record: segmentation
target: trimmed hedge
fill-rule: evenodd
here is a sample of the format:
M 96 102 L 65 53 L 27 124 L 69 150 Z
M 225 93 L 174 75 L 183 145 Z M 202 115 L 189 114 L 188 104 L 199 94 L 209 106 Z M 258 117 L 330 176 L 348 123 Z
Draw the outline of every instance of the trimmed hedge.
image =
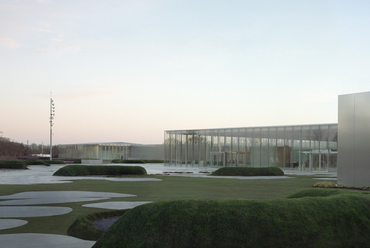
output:
M 105 232 L 105 231 L 100 229 L 93 224 L 94 221 L 105 218 L 111 217 L 120 216 L 130 210 L 128 209 L 124 210 L 115 210 L 90 214 L 79 216 L 76 220 L 69 228 L 67 231 L 67 235 L 86 240 L 93 240 L 95 241 L 99 239 Z
M 308 197 L 289 199 L 261 200 L 177 200 L 158 202 L 142 205 L 131 210 L 116 221 L 92 248 L 169 247 L 183 248 L 192 247 L 208 247 L 212 248 L 225 247 L 311 247 L 369 247 L 370 239 L 370 198 L 365 195 L 357 194 L 333 194 L 329 197 Z
M 45 163 L 50 164 L 48 165 L 53 164 L 67 164 L 63 161 L 59 160 L 46 160 Z
M 24 162 L 28 165 L 40 165 L 51 166 L 45 162 L 47 161 L 39 160 L 25 160 Z
M 145 164 L 145 161 L 143 160 L 127 160 L 119 159 L 115 159 L 110 162 L 112 163 L 117 163 L 132 164 Z
M 27 165 L 24 161 L 10 160 L 8 161 L 0 161 L 0 168 L 11 169 L 28 169 L 27 166 Z
M 222 167 L 210 174 L 213 176 L 282 176 L 285 174 L 284 173 L 280 168 L 276 167 Z
M 145 175 L 147 174 L 146 169 L 140 166 L 116 166 L 94 165 L 68 165 L 61 168 L 54 173 L 53 176 L 75 176 L 98 175 Z
M 142 160 L 146 163 L 164 163 L 164 160 Z
M 81 159 L 76 159 L 72 162 L 75 164 L 78 163 L 76 164 L 81 164 Z

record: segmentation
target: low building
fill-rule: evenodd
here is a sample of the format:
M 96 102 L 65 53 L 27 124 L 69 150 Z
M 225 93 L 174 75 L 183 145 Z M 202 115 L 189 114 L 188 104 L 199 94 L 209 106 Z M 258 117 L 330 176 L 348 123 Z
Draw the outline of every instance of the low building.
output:
M 261 167 L 276 166 L 287 169 L 288 168 L 302 170 L 316 170 L 323 171 L 336 170 L 337 166 L 338 132 L 338 124 L 319 124 L 317 125 L 305 125 L 281 126 L 229 128 L 213 129 L 179 130 L 165 131 L 164 152 L 165 165 L 172 166 L 240 166 Z
M 124 159 L 132 159 L 155 160 L 163 160 L 163 145 L 159 144 L 153 145 L 137 144 L 121 142 L 114 142 L 112 143 L 97 143 L 75 144 L 68 144 L 58 145 L 59 151 L 59 158 L 64 159 L 99 159 L 103 160 Z

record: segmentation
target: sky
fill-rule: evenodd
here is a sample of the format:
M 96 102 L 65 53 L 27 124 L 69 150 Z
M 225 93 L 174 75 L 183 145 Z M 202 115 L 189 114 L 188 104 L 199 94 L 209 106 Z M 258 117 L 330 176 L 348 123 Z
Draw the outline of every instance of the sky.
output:
M 337 95 L 370 91 L 370 0 L 345 1 L 337 0 L 261 0 L 257 1 L 219 0 L 0 0 L 0 131 L 2 136 L 21 143 L 50 144 L 50 96 L 55 104 L 55 115 L 53 128 L 53 145 L 98 142 L 163 143 L 164 130 L 337 123 Z

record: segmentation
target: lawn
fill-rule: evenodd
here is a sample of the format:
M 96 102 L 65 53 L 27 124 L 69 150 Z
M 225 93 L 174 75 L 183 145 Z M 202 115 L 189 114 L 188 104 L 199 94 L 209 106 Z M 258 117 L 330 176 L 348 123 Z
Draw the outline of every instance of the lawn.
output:
M 294 176 L 288 179 L 270 179 L 266 180 L 242 179 L 207 178 L 193 177 L 171 176 L 155 176 L 155 178 L 159 178 L 163 181 L 131 182 L 117 182 L 102 180 L 77 180 L 73 183 L 59 184 L 25 185 L 0 185 L 0 195 L 8 195 L 21 192 L 32 191 L 64 191 L 68 190 L 75 191 L 99 191 L 132 194 L 137 195 L 137 197 L 123 198 L 114 198 L 106 201 L 157 201 L 173 199 L 271 199 L 284 198 L 303 189 L 310 188 L 318 180 L 313 180 L 311 176 Z M 27 225 L 12 229 L 0 230 L 0 234 L 17 233 L 40 233 L 61 234 L 66 235 L 68 228 L 76 219 L 79 215 L 97 212 L 108 211 L 103 209 L 88 208 L 80 206 L 89 203 L 95 203 L 100 201 L 93 201 L 91 202 L 85 202 L 39 205 L 38 206 L 62 206 L 74 208 L 72 212 L 68 214 L 58 216 L 44 217 L 20 218 L 29 222 Z

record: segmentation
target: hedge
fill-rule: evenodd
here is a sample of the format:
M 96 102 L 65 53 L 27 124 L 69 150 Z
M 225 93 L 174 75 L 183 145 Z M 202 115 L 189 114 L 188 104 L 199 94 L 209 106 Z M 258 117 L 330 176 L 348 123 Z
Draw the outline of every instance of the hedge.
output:
M 180 248 L 197 247 L 201 248 L 236 247 L 316 247 L 369 247 L 370 239 L 370 213 L 369 208 L 370 200 L 369 196 L 358 194 L 329 194 L 329 197 L 307 197 L 287 199 L 261 200 L 176 200 L 156 202 L 139 206 L 131 210 L 116 221 L 92 248 L 145 247 L 173 247 Z
M 40 160 L 25 160 L 24 162 L 28 165 L 43 165 L 48 166 L 51 165 L 45 162 L 47 161 Z
M 117 163 L 132 164 L 145 164 L 145 161 L 143 160 L 129 160 L 119 159 L 115 159 L 110 162 L 112 163 Z
M 23 161 L 11 160 L 7 160 L 9 161 L 0 161 L 0 168 L 11 169 L 28 169 L 27 166 L 27 164 Z
M 213 176 L 282 176 L 285 174 L 284 173 L 280 168 L 276 167 L 222 167 L 210 174 Z
M 140 166 L 116 166 L 94 165 L 68 165 L 63 167 L 56 171 L 53 175 L 56 176 L 75 176 L 98 175 L 145 175 L 147 174 L 146 169 Z
M 59 160 L 46 160 L 45 163 L 50 164 L 48 165 L 53 164 L 67 164 L 63 161 Z
M 164 163 L 164 160 L 142 160 L 146 163 Z

